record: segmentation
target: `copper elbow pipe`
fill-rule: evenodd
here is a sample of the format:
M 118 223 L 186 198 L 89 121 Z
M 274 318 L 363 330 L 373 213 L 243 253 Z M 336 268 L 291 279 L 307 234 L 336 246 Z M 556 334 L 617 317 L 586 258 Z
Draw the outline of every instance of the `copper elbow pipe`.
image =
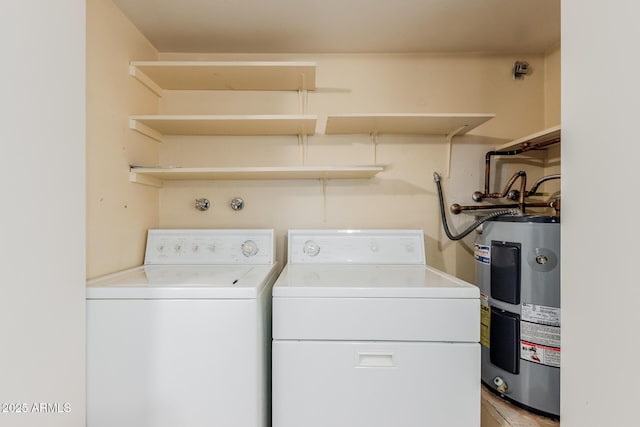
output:
M 474 193 L 473 198 L 474 201 L 480 201 L 484 198 L 506 198 L 515 182 L 518 178 L 522 178 L 521 189 L 526 188 L 526 171 L 519 171 L 514 174 L 509 180 L 504 188 L 503 192 L 499 193 L 479 194 L 479 192 Z
M 484 192 L 479 196 L 486 197 L 491 197 L 490 188 L 490 179 L 491 161 L 491 157 L 497 155 L 515 155 L 523 153 L 523 149 L 516 149 L 518 150 L 504 151 L 490 151 L 486 153 L 485 158 L 485 175 Z M 474 192 L 474 197 L 476 194 Z

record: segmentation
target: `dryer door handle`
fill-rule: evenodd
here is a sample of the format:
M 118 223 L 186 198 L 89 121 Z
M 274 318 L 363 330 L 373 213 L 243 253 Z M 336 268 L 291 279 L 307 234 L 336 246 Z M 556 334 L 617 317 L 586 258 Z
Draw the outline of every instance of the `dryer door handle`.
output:
M 358 351 L 356 359 L 356 367 L 383 367 L 387 368 L 396 366 L 395 361 L 394 352 L 388 351 Z

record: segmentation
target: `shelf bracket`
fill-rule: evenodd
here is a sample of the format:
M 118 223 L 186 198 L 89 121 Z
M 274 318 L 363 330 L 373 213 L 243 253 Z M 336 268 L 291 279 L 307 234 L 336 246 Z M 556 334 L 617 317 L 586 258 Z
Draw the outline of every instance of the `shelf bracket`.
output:
M 323 222 L 326 223 L 327 221 L 327 209 L 328 205 L 327 200 L 327 186 L 328 178 L 324 177 L 322 178 L 321 179 L 322 186 L 323 202 Z
M 135 78 L 145 86 L 157 95 L 157 96 L 162 97 L 163 91 L 161 87 L 159 86 L 150 78 L 134 65 L 129 65 L 129 74 Z
M 373 164 L 376 165 L 377 163 L 377 154 L 378 134 L 376 133 L 371 133 L 370 136 L 373 148 Z
M 161 142 L 163 141 L 163 135 L 159 132 L 146 125 L 143 124 L 134 119 L 129 119 L 129 127 L 134 130 L 135 130 L 144 135 L 156 141 Z
M 446 134 L 447 149 L 446 172 L 446 177 L 448 178 L 450 177 L 452 146 L 452 140 L 455 136 L 468 127 L 468 125 L 466 124 L 454 130 L 447 135 Z
M 305 166 L 308 155 L 307 152 L 308 152 L 307 135 L 303 133 L 302 134 L 298 134 L 298 143 L 300 152 L 301 162 L 301 166 Z
M 301 114 L 306 114 L 306 113 L 308 109 L 308 91 L 305 89 L 299 89 L 298 92 L 298 109 Z
M 131 182 L 149 186 L 157 188 L 162 188 L 163 184 L 162 180 L 155 178 L 139 174 L 130 170 L 129 175 L 129 181 Z

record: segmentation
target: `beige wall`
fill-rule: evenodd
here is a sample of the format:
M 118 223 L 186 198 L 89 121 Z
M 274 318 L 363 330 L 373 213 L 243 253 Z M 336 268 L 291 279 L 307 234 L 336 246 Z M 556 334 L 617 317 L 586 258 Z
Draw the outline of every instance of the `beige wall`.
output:
M 422 228 L 427 235 L 427 262 L 470 281 L 474 281 L 474 264 L 469 247 L 473 234 L 463 243 L 450 242 L 443 234 L 437 204 L 436 188 L 432 178 L 433 171 L 446 172 L 448 155 L 444 137 L 382 135 L 375 152 L 369 136 L 317 135 L 309 137 L 305 164 L 318 165 L 386 164 L 388 169 L 372 180 L 330 181 L 324 187 L 320 181 L 268 181 L 168 182 L 160 192 L 160 227 L 274 227 L 278 237 L 277 252 L 281 262 L 284 255 L 284 237 L 288 228 Z M 497 144 L 543 129 L 545 98 L 545 59 L 543 55 L 529 55 L 525 58 L 539 71 L 519 82 L 512 79 L 511 68 L 516 56 L 441 55 L 195 55 L 160 53 L 159 59 L 241 60 L 311 60 L 317 62 L 317 90 L 308 94 L 308 113 L 319 115 L 318 132 L 323 132 L 327 113 L 435 113 L 450 112 L 495 113 L 496 117 L 467 136 L 454 139 L 450 178 L 444 181 L 447 203 L 471 204 L 471 192 L 482 189 L 484 174 L 484 154 Z M 301 165 L 302 161 L 297 137 L 169 137 L 160 145 L 160 164 L 184 166 L 258 166 Z M 160 113 L 170 114 L 257 114 L 296 113 L 300 111 L 297 93 L 170 91 L 161 99 Z M 494 172 L 494 185 L 501 187 L 513 171 L 524 168 L 536 179 L 542 175 L 544 160 L 542 156 L 534 156 L 518 164 L 508 161 L 501 162 Z M 209 198 L 214 205 L 207 213 L 193 209 L 194 198 Z M 245 198 L 246 208 L 240 212 L 233 211 L 228 204 L 235 195 Z M 453 226 L 460 230 L 472 221 L 472 217 L 462 215 L 452 219 Z
M 132 114 L 157 112 L 158 98 L 128 74 L 129 60 L 156 60 L 157 52 L 110 0 L 87 0 L 87 277 L 93 277 L 140 264 L 143 259 L 146 229 L 158 226 L 158 196 L 156 190 L 128 182 L 129 163 L 157 164 L 157 144 L 128 129 L 128 116 Z

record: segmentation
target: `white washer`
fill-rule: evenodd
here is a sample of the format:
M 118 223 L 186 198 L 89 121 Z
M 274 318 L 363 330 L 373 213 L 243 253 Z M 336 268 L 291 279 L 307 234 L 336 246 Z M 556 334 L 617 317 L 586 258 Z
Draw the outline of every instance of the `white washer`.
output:
M 87 287 L 87 427 L 197 427 L 208 426 L 265 427 L 270 424 L 271 287 L 277 275 L 274 248 L 273 230 L 149 230 L 144 265 L 89 281 Z
M 426 265 L 423 232 L 418 230 L 290 230 L 288 236 L 288 263 L 273 287 L 273 427 L 386 427 L 391 426 L 414 427 L 480 427 L 480 356 L 479 333 L 480 304 L 478 288 Z

